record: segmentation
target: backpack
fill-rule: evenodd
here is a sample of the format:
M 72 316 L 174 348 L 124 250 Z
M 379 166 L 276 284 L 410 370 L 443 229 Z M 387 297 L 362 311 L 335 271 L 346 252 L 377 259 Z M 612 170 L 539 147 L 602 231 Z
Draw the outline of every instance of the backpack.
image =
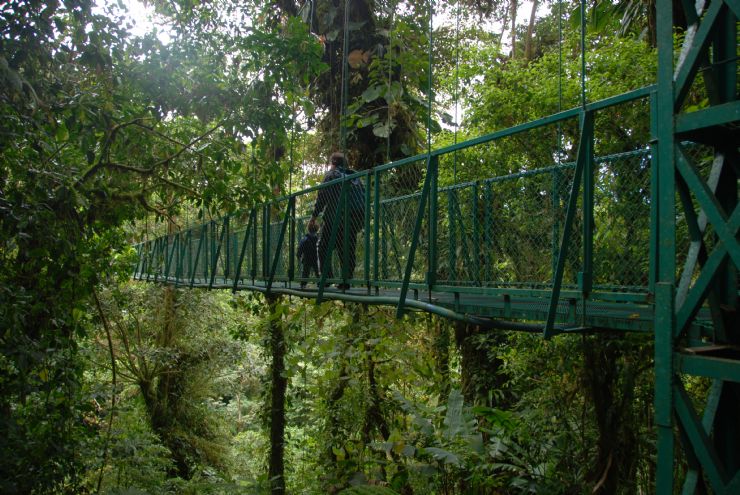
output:
M 356 218 L 359 217 L 364 217 L 365 205 L 365 188 L 361 177 L 355 177 L 350 179 L 348 187 L 348 204 L 351 215 Z M 339 170 L 343 177 L 346 177 L 355 173 L 353 170 L 345 168 Z

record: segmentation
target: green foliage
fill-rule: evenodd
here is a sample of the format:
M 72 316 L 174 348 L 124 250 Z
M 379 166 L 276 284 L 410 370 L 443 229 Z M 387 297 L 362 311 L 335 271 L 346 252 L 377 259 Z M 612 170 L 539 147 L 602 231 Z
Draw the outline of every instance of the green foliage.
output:
M 386 487 L 380 486 L 371 486 L 356 486 L 340 491 L 337 495 L 396 495 L 396 492 Z
M 253 204 L 282 191 L 293 153 L 305 163 L 314 162 L 337 138 L 342 10 L 327 1 L 288 17 L 292 2 L 152 2 L 173 38 L 166 43 L 153 33 L 135 39 L 122 30 L 126 22 L 116 13 L 97 14 L 89 0 L 61 2 L 12 2 L 0 8 L 0 393 L 0 465 L 2 492 L 41 493 L 95 491 L 101 473 L 103 493 L 258 493 L 270 490 L 266 472 L 269 362 L 269 317 L 285 323 L 287 396 L 286 481 L 290 493 L 582 493 L 593 487 L 595 446 L 609 424 L 633 443 L 640 461 L 623 468 L 650 487 L 651 447 L 643 434 L 651 417 L 650 378 L 639 365 L 648 345 L 566 337 L 545 343 L 531 336 L 475 337 L 468 350 L 501 367 L 481 368 L 473 384 L 475 401 L 466 405 L 461 387 L 471 370 L 446 339 L 440 344 L 428 320 L 411 316 L 398 322 L 389 310 L 332 303 L 317 306 L 284 298 L 272 315 L 264 315 L 265 299 L 124 284 L 131 264 L 130 239 L 176 230 L 186 214 L 205 218 Z M 478 135 L 580 105 L 580 67 L 575 32 L 566 28 L 562 67 L 554 40 L 558 20 L 552 15 L 538 21 L 533 60 L 512 60 L 503 52 L 498 34 L 482 33 L 465 14 L 459 84 L 453 75 L 456 34 L 446 27 L 434 33 L 436 44 L 435 120 L 452 121 L 445 114 L 458 91 L 466 113 L 465 136 Z M 413 154 L 423 147 L 427 102 L 426 10 L 423 4 L 402 4 L 391 20 L 389 4 L 356 3 L 378 11 L 366 20 L 351 19 L 350 29 L 365 61 L 349 71 L 349 142 L 362 167 Z M 591 12 L 595 30 L 589 38 L 587 94 L 589 102 L 654 82 L 655 52 L 638 38 L 610 36 L 620 12 L 632 17 L 646 5 L 600 3 Z M 570 122 L 457 154 L 458 175 L 443 163 L 440 185 L 527 170 L 574 158 L 578 123 Z M 598 179 L 611 187 L 596 189 L 596 224 L 612 226 L 595 234 L 606 248 L 595 255 L 600 274 L 613 271 L 616 263 L 643 268 L 640 253 L 626 252 L 624 238 L 648 233 L 620 204 L 647 204 L 646 163 L 626 160 L 599 170 Z M 543 248 L 540 225 L 532 212 L 553 209 L 552 185 L 534 182 L 501 185 L 503 231 L 517 224 L 527 235 L 496 240 L 518 246 L 518 261 L 500 256 L 497 267 L 502 277 L 525 273 L 546 283 L 548 271 L 532 262 Z M 648 142 L 646 105 L 635 103 L 599 114 L 596 154 L 630 151 Z M 585 360 L 599 361 L 599 356 L 612 356 L 616 367 L 600 389 Z M 309 149 L 293 150 L 296 115 L 313 127 Z M 599 390 L 608 390 L 618 403 L 611 409 L 597 408 Z M 455 137 L 432 122 L 437 147 L 451 143 Z M 113 390 L 106 325 L 109 329 L 118 384 Z M 100 315 L 91 298 L 95 290 L 103 303 Z M 469 218 L 472 212 L 463 203 L 458 217 Z M 691 391 L 703 395 L 705 383 L 696 383 Z M 622 422 L 603 422 L 605 412 Z

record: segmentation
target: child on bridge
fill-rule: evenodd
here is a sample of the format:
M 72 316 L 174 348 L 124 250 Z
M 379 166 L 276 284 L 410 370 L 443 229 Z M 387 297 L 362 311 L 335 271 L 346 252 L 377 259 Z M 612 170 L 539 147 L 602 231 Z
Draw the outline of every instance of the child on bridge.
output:
M 317 242 L 318 239 L 317 234 L 318 228 L 315 223 L 308 223 L 308 233 L 303 237 L 299 243 L 297 251 L 297 257 L 302 266 L 301 278 L 305 279 L 309 277 L 312 271 L 319 277 Z M 306 287 L 308 281 L 302 280 L 300 286 L 302 289 Z

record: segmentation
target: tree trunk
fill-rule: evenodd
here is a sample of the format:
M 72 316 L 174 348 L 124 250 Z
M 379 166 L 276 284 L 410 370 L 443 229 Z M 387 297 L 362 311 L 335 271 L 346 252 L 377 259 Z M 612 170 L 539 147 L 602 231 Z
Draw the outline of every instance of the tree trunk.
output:
M 511 0 L 510 8 L 511 10 L 511 30 L 510 34 L 511 48 L 511 55 L 510 57 L 513 61 L 516 57 L 515 52 L 516 54 L 516 23 L 517 11 L 518 7 L 517 0 Z
M 461 388 L 464 399 L 467 404 L 488 404 L 489 393 L 493 391 L 496 398 L 494 406 L 501 408 L 507 408 L 508 401 L 503 394 L 503 389 L 507 379 L 501 371 L 502 361 L 497 355 L 497 351 L 493 350 L 506 336 L 501 333 L 489 332 L 485 333 L 477 326 L 460 322 L 455 322 L 455 338 L 461 357 Z M 482 338 L 486 340 L 482 343 L 477 339 Z
M 533 0 L 531 13 L 528 26 L 527 32 L 527 36 L 525 42 L 525 60 L 529 61 L 532 60 L 533 54 L 533 39 L 532 41 L 533 36 L 536 12 L 539 4 L 539 0 Z
M 632 413 L 635 385 L 642 359 L 638 356 L 627 356 L 632 351 L 621 342 L 622 336 L 618 335 L 599 334 L 584 341 L 584 378 L 593 406 L 598 435 L 596 459 L 589 476 L 595 494 L 614 494 L 627 486 L 620 486 L 620 480 L 634 480 L 637 466 L 637 458 L 634 454 L 638 444 L 637 420 Z
M 287 379 L 285 375 L 285 363 L 286 345 L 282 318 L 276 315 L 276 307 L 280 296 L 268 295 L 267 299 L 269 311 L 269 325 L 271 360 L 271 398 L 270 421 L 270 444 L 268 476 L 270 481 L 271 493 L 276 494 L 285 494 L 284 461 L 285 424 L 286 426 L 285 407 L 287 384 Z
M 435 323 L 434 328 L 435 329 L 433 354 L 434 354 L 436 368 L 440 376 L 439 387 L 439 391 L 440 403 L 444 403 L 449 395 L 451 386 L 450 384 L 449 355 L 450 338 L 449 325 L 447 319 L 438 318 L 434 318 Z

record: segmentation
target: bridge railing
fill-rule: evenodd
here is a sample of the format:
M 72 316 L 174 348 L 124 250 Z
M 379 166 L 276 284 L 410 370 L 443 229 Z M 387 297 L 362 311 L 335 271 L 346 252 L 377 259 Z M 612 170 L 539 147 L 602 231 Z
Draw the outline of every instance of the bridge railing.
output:
M 518 290 L 539 293 L 554 322 L 560 297 L 620 299 L 616 294 L 644 295 L 651 290 L 651 233 L 654 216 L 650 199 L 653 179 L 648 141 L 650 108 L 647 98 L 653 88 L 644 88 L 634 92 L 385 165 L 313 187 L 236 214 L 137 245 L 139 257 L 135 270 L 137 278 L 186 286 L 245 288 L 297 287 L 302 282 L 321 296 L 329 283 L 365 287 L 370 295 L 381 289 L 399 289 L 399 312 L 402 308 L 409 290 L 491 295 Z M 320 213 L 319 256 L 322 270 L 304 275 L 296 253 L 313 214 Z M 610 128 L 618 117 L 617 131 L 627 134 L 621 141 Z M 602 149 L 613 152 L 596 155 Z

